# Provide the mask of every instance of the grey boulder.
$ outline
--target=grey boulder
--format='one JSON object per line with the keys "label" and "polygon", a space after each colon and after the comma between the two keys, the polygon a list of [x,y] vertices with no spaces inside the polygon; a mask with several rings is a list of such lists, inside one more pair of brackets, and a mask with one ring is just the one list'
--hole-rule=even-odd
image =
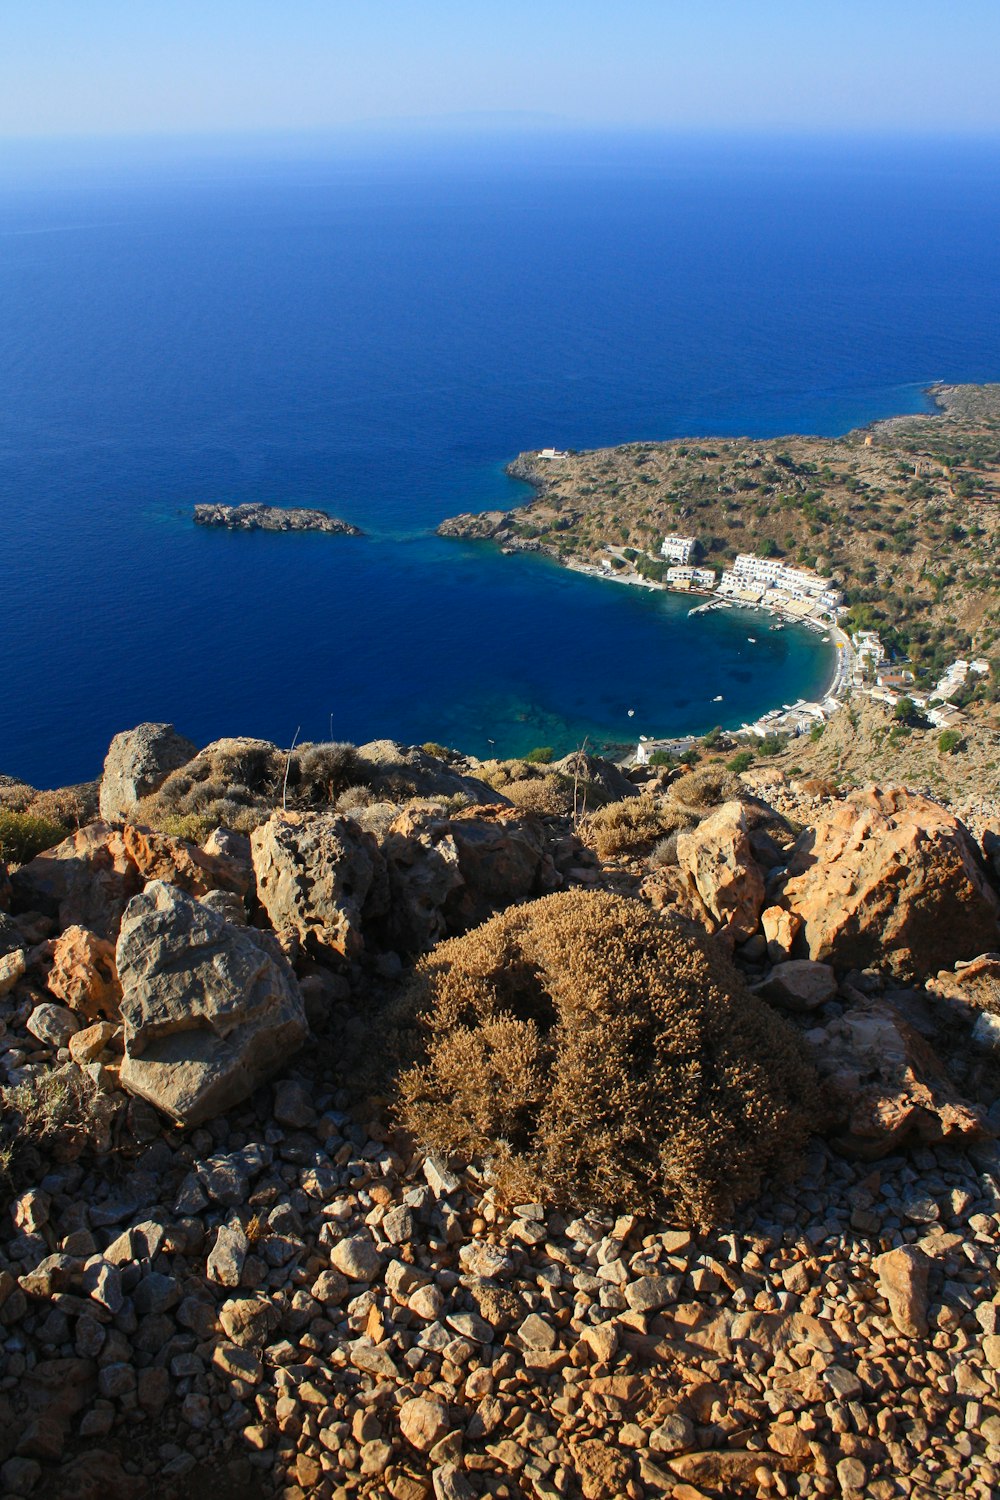
{"label": "grey boulder", "polygon": [[195,756],[198,747],[177,733],[172,724],[143,723],[133,729],[119,733],[112,740],[105,761],[99,796],[100,818],[112,823],[123,821],[133,810],[139,800],[157,790],[171,772],[183,766]]}
{"label": "grey boulder", "polygon": [[227,922],[222,916],[180,890],[161,881],[153,881],[128,904],[117,946],[117,964],[122,986],[121,1012],[125,1030],[125,1053],[120,1075],[123,1088],[149,1101],[184,1125],[197,1124],[239,1103],[298,1049],[308,1032],[301,992],[289,964],[262,933]]}

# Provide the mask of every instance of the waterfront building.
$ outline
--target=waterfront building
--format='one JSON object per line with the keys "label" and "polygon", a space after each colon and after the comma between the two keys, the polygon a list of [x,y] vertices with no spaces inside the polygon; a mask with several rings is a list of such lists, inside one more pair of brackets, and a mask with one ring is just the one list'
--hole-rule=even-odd
{"label": "waterfront building", "polygon": [[718,592],[739,599],[749,601],[751,595],[759,595],[764,603],[787,609],[793,604],[806,606],[805,610],[796,612],[808,613],[815,605],[832,612],[842,604],[842,594],[834,587],[831,579],[822,577],[808,569],[788,566],[779,559],[761,557],[751,554],[741,554],[736,557],[732,568],[723,573]]}
{"label": "waterfront building", "polygon": [[684,565],[689,564],[693,557],[696,546],[696,538],[672,534],[665,537],[661,546],[661,555],[669,561]]}
{"label": "waterfront building", "polygon": [[714,569],[697,568],[690,566],[674,566],[666,570],[666,581],[675,588],[688,589],[693,588],[710,589],[714,588],[716,581],[716,574]]}

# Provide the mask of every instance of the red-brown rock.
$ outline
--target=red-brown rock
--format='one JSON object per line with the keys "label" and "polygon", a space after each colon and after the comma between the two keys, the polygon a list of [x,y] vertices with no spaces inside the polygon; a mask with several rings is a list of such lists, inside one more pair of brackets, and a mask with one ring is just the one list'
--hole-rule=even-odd
{"label": "red-brown rock", "polygon": [[120,1018],[121,989],[116,969],[114,944],[80,925],[69,926],[54,942],[52,947],[53,967],[47,978],[47,987],[55,996],[89,1022],[105,1019],[114,1021]]}
{"label": "red-brown rock", "polygon": [[756,932],[765,898],[765,880],[753,854],[744,807],[739,801],[730,801],[721,805],[693,829],[677,834],[678,869],[685,891],[680,904],[687,914],[704,921],[709,930],[722,936],[731,943],[742,943]]}
{"label": "red-brown rock", "polygon": [[809,957],[844,967],[887,966],[907,978],[926,974],[997,946],[1000,906],[971,835],[957,818],[927,797],[903,791],[871,788],[832,806],[797,842],[780,895],[781,904],[801,919]]}

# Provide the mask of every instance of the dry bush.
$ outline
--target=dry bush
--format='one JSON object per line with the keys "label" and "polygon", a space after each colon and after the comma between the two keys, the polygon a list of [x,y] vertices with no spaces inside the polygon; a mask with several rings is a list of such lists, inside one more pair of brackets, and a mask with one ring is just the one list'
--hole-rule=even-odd
{"label": "dry bush", "polygon": [[646,849],[678,828],[689,825],[691,819],[668,801],[645,792],[636,797],[609,804],[588,815],[580,827],[580,837],[603,859],[622,853]]}
{"label": "dry bush", "polygon": [[0,809],[16,812],[22,812],[27,810],[33,800],[39,795],[36,789],[19,779],[0,774]]}
{"label": "dry bush", "polygon": [[335,803],[335,810],[344,813],[372,805],[376,799],[370,787],[363,785],[352,785],[345,788],[338,796]]}
{"label": "dry bush", "polygon": [[566,816],[573,811],[573,783],[562,776],[550,774],[509,782],[503,789],[504,794],[513,805],[521,810],[544,816]]}
{"label": "dry bush", "polygon": [[502,913],[467,935],[441,943],[418,965],[411,1002],[421,1010],[426,1058],[400,1080],[403,1123],[430,1149],[492,1159],[501,1192],[517,1201],[540,1197],[570,1205],[662,1210],[698,1221],[716,1220],[758,1189],[763,1173],[788,1163],[805,1140],[816,1113],[816,1078],[794,1030],[748,991],[735,969],[708,945],[669,924],[638,902],[601,892],[563,892]]}
{"label": "dry bush", "polygon": [[345,742],[329,742],[304,747],[292,757],[289,769],[289,786],[296,806],[325,806],[333,804],[346,789],[369,783],[370,771],[355,745]]}
{"label": "dry bush", "polygon": [[671,784],[668,795],[675,807],[699,816],[728,801],[747,797],[747,788],[734,773],[730,771],[720,762],[714,762],[686,773]]}
{"label": "dry bush", "polygon": [[95,781],[57,789],[38,792],[33,799],[29,809],[32,814],[62,825],[68,829],[79,828],[97,819],[99,815],[99,793],[100,783]]}
{"label": "dry bush", "polygon": [[676,829],[673,833],[658,841],[649,858],[649,866],[651,870],[655,870],[678,865],[677,843],[678,831]]}
{"label": "dry bush", "polygon": [[107,1149],[109,1118],[115,1108],[90,1077],[72,1065],[62,1069],[45,1072],[17,1085],[0,1088],[0,1177],[14,1183],[23,1175],[35,1179],[42,1175],[41,1165],[49,1156],[59,1161],[70,1161],[88,1146]]}

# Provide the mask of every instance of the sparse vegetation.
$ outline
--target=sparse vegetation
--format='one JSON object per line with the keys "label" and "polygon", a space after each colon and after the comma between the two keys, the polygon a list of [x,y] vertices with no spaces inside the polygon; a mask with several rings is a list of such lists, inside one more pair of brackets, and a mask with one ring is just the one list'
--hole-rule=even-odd
{"label": "sparse vegetation", "polygon": [[0,861],[14,865],[25,863],[63,840],[69,831],[67,825],[29,812],[17,812],[0,807]]}

